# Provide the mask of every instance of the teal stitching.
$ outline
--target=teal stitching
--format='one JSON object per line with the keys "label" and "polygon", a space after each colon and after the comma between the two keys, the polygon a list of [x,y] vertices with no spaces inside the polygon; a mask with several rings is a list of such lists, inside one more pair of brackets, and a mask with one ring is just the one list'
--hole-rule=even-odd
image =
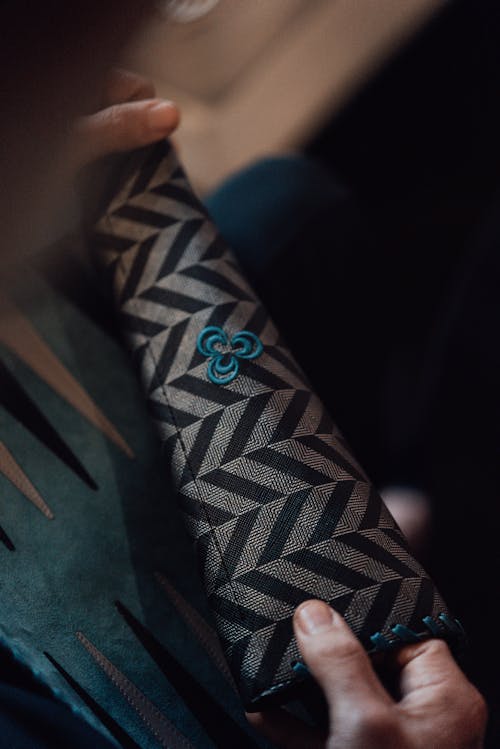
{"label": "teal stitching", "polygon": [[420,642],[430,635],[437,638],[444,638],[447,636],[451,636],[452,641],[460,643],[465,642],[466,638],[466,634],[462,625],[458,619],[454,619],[443,613],[438,615],[437,620],[430,616],[423,617],[422,621],[428,631],[417,632],[402,624],[396,624],[391,627],[390,630],[396,639],[390,640],[379,632],[369,636],[373,647],[370,653],[387,651],[395,647],[399,643],[410,644]]}
{"label": "teal stitching", "polygon": [[[460,621],[452,618],[442,612],[436,620],[430,616],[423,617],[422,621],[428,632],[416,632],[403,624],[395,624],[389,629],[395,636],[395,640],[390,640],[379,631],[372,634],[370,638],[373,648],[368,651],[369,656],[381,652],[387,652],[393,650],[401,643],[410,644],[420,642],[427,638],[430,634],[434,637],[442,639],[448,634],[453,636],[450,646],[457,642],[460,644],[466,641],[466,633]],[[305,663],[298,661],[292,661],[291,666],[294,675],[300,680],[311,678],[311,674]],[[282,687],[290,683],[288,682],[277,686]]]}
{"label": "teal stitching", "polygon": [[448,616],[442,612],[438,617],[443,624],[454,634],[458,636],[465,636],[465,631],[463,627],[458,619],[453,620]]}
{"label": "teal stitching", "polygon": [[[394,640],[387,638],[379,631],[372,634],[370,638],[373,648],[368,651],[369,656],[381,652],[387,652],[393,650],[401,643],[409,644],[420,642],[427,638],[430,634],[434,637],[442,639],[448,634],[452,636],[450,645],[463,644],[466,640],[466,633],[460,621],[452,618],[442,612],[437,616],[437,621],[429,615],[421,619],[428,632],[416,632],[403,624],[395,624],[390,629],[394,636]],[[291,668],[298,681],[311,678],[311,674],[305,663],[298,661],[292,661]],[[268,690],[267,694],[289,685],[292,681],[288,681],[276,686],[273,690]]]}
{"label": "teal stitching", "polygon": [[310,672],[306,664],[299,661],[295,661],[292,665],[292,669],[296,675],[300,678],[307,678],[311,676]]}
{"label": "teal stitching", "polygon": [[394,635],[399,638],[402,642],[409,643],[417,643],[422,639],[422,635],[415,632],[407,626],[400,624],[395,624],[391,629]]}
{"label": "teal stitching", "polygon": [[210,381],[215,384],[222,385],[232,382],[239,375],[240,359],[256,359],[262,354],[263,344],[253,332],[244,330],[233,335],[230,341],[223,329],[217,326],[207,326],[199,334],[197,340],[197,350],[204,356],[209,358],[207,373]]}
{"label": "teal stitching", "polygon": [[433,620],[431,616],[425,616],[422,621],[432,635],[437,636],[441,633],[441,629],[438,623]]}
{"label": "teal stitching", "polygon": [[377,632],[370,636],[370,639],[376,651],[385,651],[391,649],[391,642],[379,632]]}

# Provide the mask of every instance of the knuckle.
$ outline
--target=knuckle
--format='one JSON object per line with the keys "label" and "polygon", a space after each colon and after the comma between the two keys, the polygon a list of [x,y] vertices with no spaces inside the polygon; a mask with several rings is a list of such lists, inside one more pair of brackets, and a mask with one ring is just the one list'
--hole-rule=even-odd
{"label": "knuckle", "polygon": [[450,657],[450,652],[447,643],[442,639],[437,638],[433,638],[425,641],[422,645],[422,650],[425,650],[426,653],[440,659]]}
{"label": "knuckle", "polygon": [[455,662],[447,644],[444,640],[437,638],[431,638],[420,643],[408,645],[400,651],[397,657],[400,662],[406,665],[413,660],[418,660],[420,662],[435,663],[440,664],[444,670],[445,665],[455,664]]}

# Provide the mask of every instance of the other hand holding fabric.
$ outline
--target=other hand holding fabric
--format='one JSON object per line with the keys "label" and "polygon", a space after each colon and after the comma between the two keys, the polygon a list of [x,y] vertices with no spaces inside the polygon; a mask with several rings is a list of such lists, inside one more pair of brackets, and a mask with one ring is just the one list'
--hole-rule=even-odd
{"label": "other hand holding fabric", "polygon": [[155,97],[154,85],[142,76],[120,69],[112,69],[105,87],[103,106],[97,113],[81,117],[75,123],[70,157],[76,169],[111,153],[122,152],[145,146],[168,136],[177,128],[180,118],[179,110],[173,102]]}

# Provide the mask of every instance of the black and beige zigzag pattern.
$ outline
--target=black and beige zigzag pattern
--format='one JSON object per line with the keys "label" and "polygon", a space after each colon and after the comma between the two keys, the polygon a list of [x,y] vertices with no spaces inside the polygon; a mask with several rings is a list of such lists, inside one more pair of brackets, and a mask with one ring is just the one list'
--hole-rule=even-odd
{"label": "black and beige zigzag pattern", "polygon": [[[292,612],[302,600],[312,597],[323,598],[340,611],[368,649],[371,645],[370,636],[379,631],[389,644],[397,639],[391,629],[395,622],[421,632],[423,618],[448,612],[429,577],[411,555],[403,537],[287,349],[281,337],[188,184],[173,149],[164,142],[148,152],[122,183],[98,224],[94,239],[112,280],[122,326],[138,364],[190,532],[196,544],[206,590],[227,659],[247,707],[267,693],[285,688],[297,679],[291,665],[299,656],[291,625]],[[197,350],[196,341],[201,330],[210,325],[221,326],[229,336],[242,329],[254,332],[264,344],[263,354],[254,361],[243,361],[238,377],[225,386],[212,383],[207,376],[207,360]]]}

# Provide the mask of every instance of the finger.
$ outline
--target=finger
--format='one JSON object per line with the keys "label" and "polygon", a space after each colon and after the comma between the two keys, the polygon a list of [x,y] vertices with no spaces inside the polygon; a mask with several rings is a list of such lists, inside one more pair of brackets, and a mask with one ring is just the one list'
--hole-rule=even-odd
{"label": "finger", "polygon": [[401,699],[397,706],[405,725],[410,726],[414,722],[422,732],[422,721],[423,715],[432,728],[432,732],[440,731],[442,735],[448,734],[461,740],[460,746],[482,747],[487,724],[488,712],[485,700],[472,683],[467,679],[454,660],[445,642],[436,638],[404,648],[395,655],[395,661],[402,668],[400,676]]}
{"label": "finger", "polygon": [[418,690],[434,688],[443,685],[447,690],[450,686],[454,688],[460,686],[473,688],[455,661],[445,641],[437,639],[429,639],[417,644],[406,646],[393,655],[397,667],[401,669],[400,680],[400,687],[402,698],[410,695]]}
{"label": "finger", "polygon": [[326,737],[318,731],[314,730],[284,710],[277,709],[260,713],[247,713],[246,717],[251,725],[278,748],[289,749],[324,749]]}
{"label": "finger", "polygon": [[294,630],[300,650],[309,669],[325,693],[330,709],[331,717],[334,722],[346,715],[374,714],[389,710],[394,703],[376,676],[368,656],[362,646],[343,618],[328,605],[320,601],[308,601],[300,605],[294,615]]}
{"label": "finger", "polygon": [[103,106],[109,106],[127,102],[154,98],[156,94],[154,85],[150,80],[145,77],[133,72],[119,68],[113,68],[108,75],[106,83]]}
{"label": "finger", "polygon": [[77,140],[74,157],[78,167],[108,154],[130,150],[150,144],[168,136],[178,126],[180,117],[178,109],[172,102],[153,99],[144,101],[115,105],[93,115],[80,118],[76,128]]}

